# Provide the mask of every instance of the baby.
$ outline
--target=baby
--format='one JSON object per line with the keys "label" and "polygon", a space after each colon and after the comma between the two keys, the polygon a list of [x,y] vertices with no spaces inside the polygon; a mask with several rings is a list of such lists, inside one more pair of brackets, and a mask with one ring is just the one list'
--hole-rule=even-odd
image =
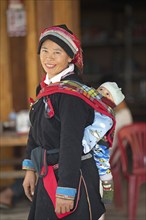
{"label": "baby", "polygon": [[[113,198],[113,184],[111,170],[109,160],[110,160],[109,145],[108,141],[105,138],[105,136],[110,129],[111,129],[113,125],[113,121],[110,117],[95,111],[95,114],[93,123],[85,128],[82,144],[84,148],[84,152],[85,154],[91,151],[92,150],[93,155],[100,177],[101,182],[102,180],[103,192],[103,197],[102,199],[105,204],[107,203],[111,203]],[[113,106],[110,108],[112,109],[118,105],[123,101],[125,97],[122,92],[121,90],[115,82],[104,82],[98,89],[97,87],[97,92],[101,94],[101,96],[105,97],[106,99],[101,99],[104,103],[104,100],[110,101],[109,102],[109,106]]]}

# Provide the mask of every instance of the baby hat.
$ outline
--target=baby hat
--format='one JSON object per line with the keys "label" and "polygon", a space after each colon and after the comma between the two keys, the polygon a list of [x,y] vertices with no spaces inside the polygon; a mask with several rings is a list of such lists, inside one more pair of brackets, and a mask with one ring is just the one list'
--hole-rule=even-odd
{"label": "baby hat", "polygon": [[121,90],[121,88],[119,88],[117,84],[114,82],[106,82],[102,84],[101,83],[100,88],[101,86],[107,89],[111,94],[113,98],[115,105],[117,105],[121,103],[124,99],[125,97]]}

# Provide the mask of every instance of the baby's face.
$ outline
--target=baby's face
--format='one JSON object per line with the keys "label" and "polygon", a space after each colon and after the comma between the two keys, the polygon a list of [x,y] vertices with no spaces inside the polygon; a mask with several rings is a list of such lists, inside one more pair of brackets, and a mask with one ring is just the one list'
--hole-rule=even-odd
{"label": "baby's face", "polygon": [[113,98],[110,92],[105,88],[101,86],[98,88],[97,87],[97,91],[105,97],[113,102],[114,102]]}

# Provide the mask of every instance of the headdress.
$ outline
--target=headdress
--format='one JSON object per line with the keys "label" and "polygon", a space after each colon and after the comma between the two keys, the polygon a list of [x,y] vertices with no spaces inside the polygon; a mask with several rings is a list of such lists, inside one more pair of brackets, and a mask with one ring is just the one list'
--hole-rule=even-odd
{"label": "headdress", "polygon": [[56,43],[62,48],[63,48],[66,53],[72,58],[72,63],[74,63],[79,69],[82,72],[83,65],[82,50],[80,46],[80,40],[68,29],[66,25],[63,24],[63,25],[54,26],[44,29],[40,36],[38,50],[38,54],[40,54],[40,50],[43,42],[48,39]]}

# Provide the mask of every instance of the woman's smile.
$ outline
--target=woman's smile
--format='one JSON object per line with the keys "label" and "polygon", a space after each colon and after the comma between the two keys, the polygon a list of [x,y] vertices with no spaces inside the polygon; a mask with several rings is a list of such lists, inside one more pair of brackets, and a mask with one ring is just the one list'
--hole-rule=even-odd
{"label": "woman's smile", "polygon": [[50,69],[54,68],[56,65],[54,64],[45,64],[46,67]]}

